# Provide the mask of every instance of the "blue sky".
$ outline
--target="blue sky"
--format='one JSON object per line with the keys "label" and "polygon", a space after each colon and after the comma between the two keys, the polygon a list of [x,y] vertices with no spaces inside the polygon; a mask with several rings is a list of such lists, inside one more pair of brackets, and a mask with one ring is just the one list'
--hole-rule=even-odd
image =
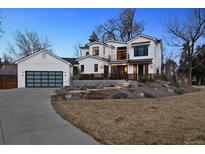
{"label": "blue sky", "polygon": [[[87,43],[89,36],[96,25],[104,23],[107,19],[116,17],[119,13],[121,9],[1,9],[3,13],[6,17],[3,21],[3,29],[6,31],[0,39],[0,57],[4,51],[5,53],[8,42],[13,43],[13,36],[14,32],[18,30],[23,31],[25,30],[37,32],[41,37],[47,36],[52,45],[53,49],[57,55],[65,57],[73,57],[73,50],[74,45],[78,43],[82,44]],[[167,18],[174,17],[178,17],[182,18],[186,15],[187,9],[136,9],[136,20],[145,22],[145,29],[143,33],[149,35],[153,36],[158,38],[165,39],[167,35],[165,31],[164,22]],[[167,46],[164,40],[164,46]]]}

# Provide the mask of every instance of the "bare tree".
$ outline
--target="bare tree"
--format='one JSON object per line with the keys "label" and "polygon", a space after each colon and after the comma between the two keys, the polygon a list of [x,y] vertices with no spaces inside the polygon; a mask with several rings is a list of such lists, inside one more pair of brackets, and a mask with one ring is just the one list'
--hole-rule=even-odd
{"label": "bare tree", "polygon": [[19,59],[19,58],[28,56],[40,50],[42,50],[44,49],[48,51],[52,52],[51,47],[51,45],[47,38],[47,36],[45,39],[41,39],[36,32],[32,32],[26,31],[23,33],[19,31],[17,31],[14,35],[15,45],[8,43],[7,53],[5,53],[5,56],[12,58],[14,60]]}
{"label": "bare tree", "polygon": [[[5,17],[2,16],[2,12],[0,12],[0,34],[4,33],[4,31],[2,26],[2,22]],[[0,36],[1,38],[1,34]]]}
{"label": "bare tree", "polygon": [[192,70],[194,69],[192,66],[193,57],[201,50],[196,50],[196,46],[199,42],[199,41],[205,34],[205,9],[191,9],[189,13],[186,18],[186,20],[178,22],[176,19],[171,21],[167,22],[167,28],[168,32],[172,37],[172,41],[170,44],[176,47],[180,47],[180,48],[184,47],[182,51],[183,52],[184,52],[186,64],[185,67],[187,67],[188,73],[187,72],[188,76],[189,86],[193,85],[192,84]]}
{"label": "bare tree", "polygon": [[74,57],[79,58],[77,57],[81,57],[81,51],[79,47],[80,47],[80,44],[78,43],[76,44],[75,44],[73,48],[74,48]]}
{"label": "bare tree", "polygon": [[176,80],[176,71],[177,65],[175,61],[174,60],[172,52],[171,54],[167,55],[167,58],[166,56],[164,65],[165,73],[165,79],[168,81],[174,82],[175,84]]}
{"label": "bare tree", "polygon": [[100,37],[102,41],[109,40],[117,40],[125,42],[130,40],[140,34],[141,34],[144,29],[144,23],[142,22],[137,22],[135,19],[135,9],[123,9],[120,13],[118,17],[116,18],[111,19],[107,20],[104,24],[97,26],[96,31],[99,36],[99,39]]}

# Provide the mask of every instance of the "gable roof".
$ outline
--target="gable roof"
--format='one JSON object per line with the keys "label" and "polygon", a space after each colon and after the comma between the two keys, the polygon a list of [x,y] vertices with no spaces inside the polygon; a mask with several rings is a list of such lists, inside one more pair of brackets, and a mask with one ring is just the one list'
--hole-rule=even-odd
{"label": "gable roof", "polygon": [[111,42],[121,44],[128,44],[125,42],[113,40],[108,40],[104,42],[106,43]]}
{"label": "gable roof", "polygon": [[21,62],[34,56],[42,52],[44,52],[48,54],[53,57],[54,57],[59,60],[70,65],[71,65],[71,63],[61,58],[53,53],[46,50],[41,50],[39,51],[34,53],[28,56],[22,58],[16,61],[15,60],[15,64],[17,64]]}
{"label": "gable roof", "polygon": [[76,62],[77,58],[67,58],[61,57],[62,59],[72,64],[73,65],[74,64],[78,64],[77,60]]}
{"label": "gable roof", "polygon": [[158,40],[160,40],[154,37],[142,34],[141,34],[132,39],[127,42],[128,43],[129,43],[135,40],[140,37],[143,37],[154,41]]}
{"label": "gable roof", "polygon": [[88,58],[92,58],[101,60],[105,61],[109,61],[108,60],[102,57],[98,56],[86,55],[87,56],[83,56],[77,59],[76,61],[77,61]]}

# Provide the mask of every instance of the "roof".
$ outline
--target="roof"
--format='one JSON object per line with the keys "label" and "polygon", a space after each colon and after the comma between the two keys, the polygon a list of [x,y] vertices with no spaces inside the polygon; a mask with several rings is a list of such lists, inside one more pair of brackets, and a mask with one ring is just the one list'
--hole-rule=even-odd
{"label": "roof", "polygon": [[160,40],[156,38],[148,35],[141,34],[132,39],[127,42],[128,43],[129,43],[140,37],[142,37],[152,40],[156,41]]}
{"label": "roof", "polygon": [[17,75],[17,65],[15,64],[5,64],[7,65],[2,65],[0,69],[0,75]]}
{"label": "roof", "polygon": [[28,56],[22,58],[16,61],[15,64],[17,64],[21,62],[34,56],[42,52],[44,52],[58,59],[59,60],[63,61],[63,62],[68,64],[71,65],[71,63],[61,58],[53,53],[46,50],[41,50],[39,51],[34,53]]}
{"label": "roof", "polygon": [[72,65],[77,64],[78,64],[77,60],[76,62],[77,58],[67,58],[61,57],[62,59],[72,64]]}
{"label": "roof", "polygon": [[106,43],[110,42],[122,44],[128,44],[125,42],[114,40],[108,40],[104,42]]}
{"label": "roof", "polygon": [[92,58],[101,60],[105,61],[109,61],[108,60],[104,58],[99,56],[87,55],[85,56],[83,56],[77,59],[76,61],[77,61],[88,58]]}

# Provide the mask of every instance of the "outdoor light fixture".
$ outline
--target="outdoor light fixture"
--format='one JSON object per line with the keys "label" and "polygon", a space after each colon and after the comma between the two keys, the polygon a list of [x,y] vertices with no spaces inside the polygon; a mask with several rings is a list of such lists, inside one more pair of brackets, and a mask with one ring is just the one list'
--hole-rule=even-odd
{"label": "outdoor light fixture", "polygon": [[66,76],[66,72],[64,72],[64,76]]}
{"label": "outdoor light fixture", "polygon": [[24,72],[21,72],[21,76],[24,76]]}

